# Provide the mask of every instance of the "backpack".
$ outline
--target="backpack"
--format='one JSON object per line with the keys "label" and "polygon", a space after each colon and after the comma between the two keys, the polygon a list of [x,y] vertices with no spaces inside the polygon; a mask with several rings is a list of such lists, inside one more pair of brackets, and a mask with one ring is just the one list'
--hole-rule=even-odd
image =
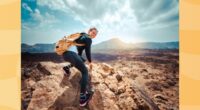
{"label": "backpack", "polygon": [[56,43],[55,48],[56,49],[54,49],[57,54],[60,55],[61,55],[66,51],[72,46],[74,45],[79,46],[84,46],[84,44],[80,44],[76,43],[75,42],[76,39],[81,38],[79,37],[83,34],[79,33],[74,33],[76,34],[72,34],[68,36],[64,36],[64,38],[63,38]]}

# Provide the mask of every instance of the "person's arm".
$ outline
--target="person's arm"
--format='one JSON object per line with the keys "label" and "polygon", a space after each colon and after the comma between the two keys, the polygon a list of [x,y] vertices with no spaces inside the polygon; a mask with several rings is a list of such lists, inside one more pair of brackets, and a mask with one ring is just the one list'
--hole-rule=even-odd
{"label": "person's arm", "polygon": [[78,53],[79,56],[82,56],[82,53],[84,49],[85,48],[76,46]]}
{"label": "person's arm", "polygon": [[86,38],[86,45],[85,50],[86,56],[87,58],[89,63],[93,62],[91,60],[91,47],[92,41],[89,37],[87,40]]}
{"label": "person's arm", "polygon": [[87,61],[82,57],[82,55],[84,48],[82,47],[78,47],[77,45],[77,50],[78,54],[81,58],[83,62]]}

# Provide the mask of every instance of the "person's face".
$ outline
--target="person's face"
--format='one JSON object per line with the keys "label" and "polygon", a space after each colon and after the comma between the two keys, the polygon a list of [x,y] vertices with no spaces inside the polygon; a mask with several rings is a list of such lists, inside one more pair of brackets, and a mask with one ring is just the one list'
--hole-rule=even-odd
{"label": "person's face", "polygon": [[97,34],[97,31],[95,30],[96,29],[89,31],[88,35],[89,34],[91,38],[95,38]]}

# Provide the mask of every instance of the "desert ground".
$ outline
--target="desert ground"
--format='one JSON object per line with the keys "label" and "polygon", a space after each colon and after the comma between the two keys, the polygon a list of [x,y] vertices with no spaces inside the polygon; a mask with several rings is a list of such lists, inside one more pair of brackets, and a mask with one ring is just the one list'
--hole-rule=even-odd
{"label": "desert ground", "polygon": [[21,69],[21,94],[22,110],[178,110],[179,108],[179,50],[158,50],[138,49],[133,50],[112,50],[105,52],[103,50],[97,53],[92,53],[93,64],[93,68],[90,72],[91,79],[90,83],[95,92],[87,107],[79,107],[79,89],[80,91],[79,83],[81,76],[80,72],[76,68],[72,67],[70,76],[65,76],[62,67],[69,64],[63,61],[62,57],[57,55],[54,53],[22,53],[21,60],[22,60]]}

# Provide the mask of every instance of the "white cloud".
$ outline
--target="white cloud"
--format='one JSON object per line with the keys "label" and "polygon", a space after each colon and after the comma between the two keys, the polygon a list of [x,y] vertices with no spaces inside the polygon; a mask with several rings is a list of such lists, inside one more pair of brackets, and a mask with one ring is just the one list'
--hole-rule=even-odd
{"label": "white cloud", "polygon": [[76,1],[78,0],[65,0],[63,1],[71,7],[75,7],[80,9],[84,9],[84,7],[80,4]]}
{"label": "white cloud", "polygon": [[26,3],[22,3],[22,7],[28,11],[32,13],[33,11]]}
{"label": "white cloud", "polygon": [[37,9],[36,8],[34,12],[29,15],[36,21],[42,22],[43,20],[43,16],[41,15],[39,10]]}
{"label": "white cloud", "polygon": [[26,30],[34,29],[43,28],[47,26],[49,26],[50,27],[52,23],[55,23],[59,21],[55,18],[55,16],[50,14],[47,12],[46,12],[43,14],[41,14],[40,10],[36,8],[37,9],[33,10],[27,5],[29,4],[23,3],[22,6],[24,8],[30,12],[31,19],[35,22],[30,21],[32,22],[26,22],[22,21],[22,28]]}
{"label": "white cloud", "polygon": [[[38,9],[33,10],[29,9],[27,5],[23,5],[25,9],[30,11],[31,15],[34,20],[39,22],[39,27],[46,26],[50,26],[57,21],[56,16],[49,14],[49,11],[54,10],[64,12],[68,16],[72,17],[76,20],[81,22],[84,26],[86,31],[90,27],[94,26],[98,28],[100,32],[98,36],[99,36],[96,40],[102,39],[106,40],[116,36],[120,37],[124,37],[124,39],[130,40],[130,38],[141,40],[140,32],[143,32],[140,30],[146,30],[154,28],[162,29],[171,26],[178,25],[178,4],[177,0],[109,0],[111,1],[105,0],[37,0],[37,6],[47,6],[49,10],[45,13],[41,13]],[[25,28],[29,27],[26,24],[24,27]],[[135,36],[135,38],[132,37]]]}
{"label": "white cloud", "polygon": [[[39,0],[37,5],[43,6],[47,6],[51,9],[54,10],[58,10],[62,11],[71,16],[75,19],[80,21],[85,25],[86,29],[87,29],[94,26],[98,28],[100,32],[99,37],[105,39],[109,39],[110,37],[121,36],[121,33],[127,33],[135,31],[136,30],[138,25],[136,21],[136,17],[134,16],[128,0],[127,1],[121,0],[114,0],[110,1],[104,0],[77,0],[57,0],[53,1],[45,0]],[[120,31],[124,31],[125,32],[120,32]]]}
{"label": "white cloud", "polygon": [[173,25],[178,23],[178,19],[179,9],[178,1],[176,0],[131,0],[131,6],[134,11],[134,13],[136,16],[138,21],[141,25],[142,27],[147,28],[145,27],[152,28],[156,28],[153,26],[158,25],[159,25],[158,28],[162,28],[162,26],[166,27],[166,25],[171,26],[168,24],[172,24]]}
{"label": "white cloud", "polygon": [[[125,0],[127,1],[121,0],[114,0],[110,1],[104,0],[72,0],[38,0],[38,5],[43,6],[47,6],[51,9],[56,10],[60,10],[65,12],[68,14],[70,13],[75,19],[80,21],[87,27],[92,25],[101,27],[114,28],[113,30],[115,30],[115,28],[127,28],[122,26],[124,26],[132,24],[134,29],[138,26],[138,24],[145,27],[152,28],[151,26],[155,25],[159,25],[158,28],[162,26],[167,26],[165,25],[175,23],[172,19],[172,23],[167,23],[170,22],[170,17],[178,15],[178,2],[175,0],[166,0],[168,1],[160,0]],[[130,26],[127,27],[131,28]],[[128,21],[130,22],[125,22]]]}
{"label": "white cloud", "polygon": [[62,1],[64,0],[37,0],[37,4],[41,6],[47,6],[51,9],[56,10],[66,11],[65,8],[66,10],[66,6],[64,2]]}

